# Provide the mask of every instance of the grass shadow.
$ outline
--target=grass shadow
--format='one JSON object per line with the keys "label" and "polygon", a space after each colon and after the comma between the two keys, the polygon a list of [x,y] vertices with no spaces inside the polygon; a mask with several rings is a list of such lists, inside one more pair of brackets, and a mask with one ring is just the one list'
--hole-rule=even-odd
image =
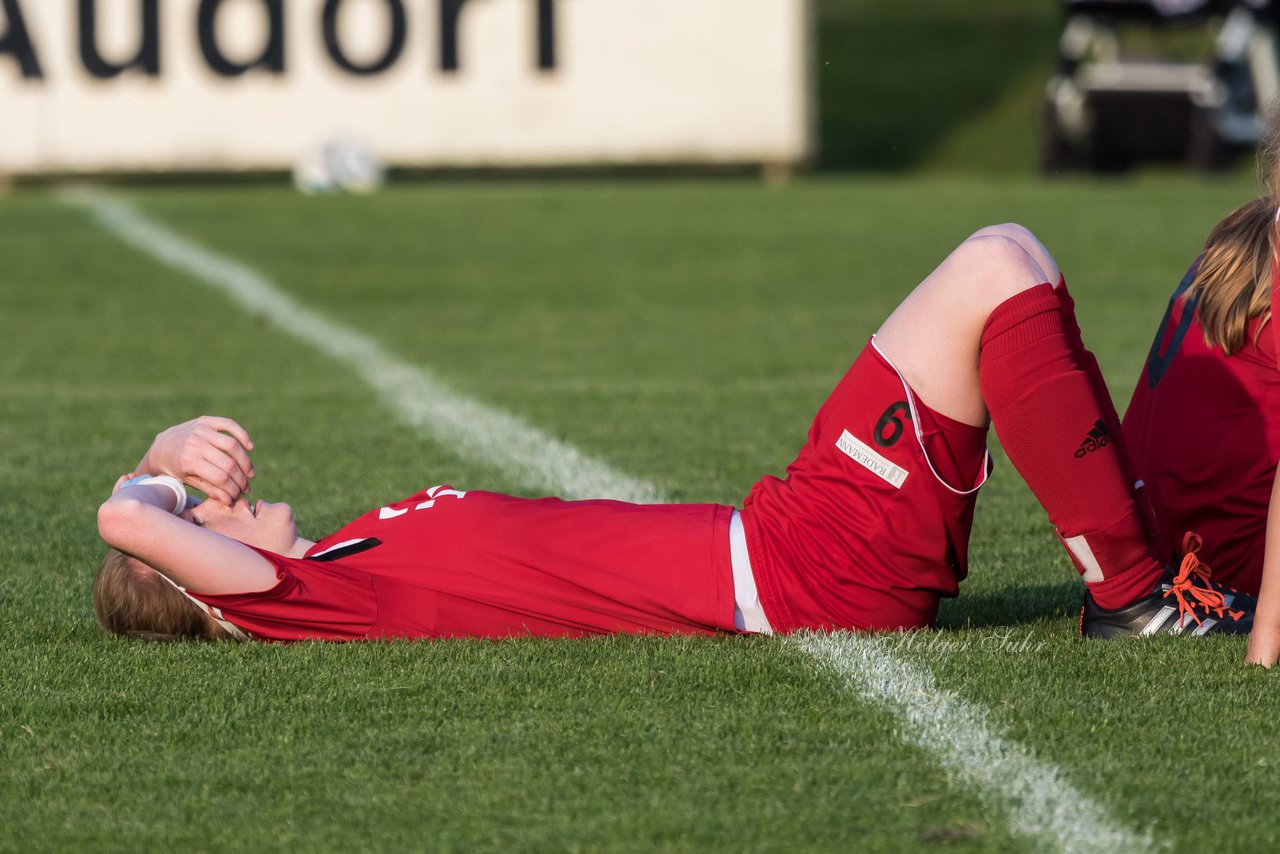
{"label": "grass shadow", "polygon": [[990,591],[971,595],[962,594],[959,598],[942,602],[937,622],[938,629],[980,628],[1015,625],[1049,619],[1078,616],[1081,601],[1082,589],[1079,582],[1069,580],[1055,583],[1013,585]]}

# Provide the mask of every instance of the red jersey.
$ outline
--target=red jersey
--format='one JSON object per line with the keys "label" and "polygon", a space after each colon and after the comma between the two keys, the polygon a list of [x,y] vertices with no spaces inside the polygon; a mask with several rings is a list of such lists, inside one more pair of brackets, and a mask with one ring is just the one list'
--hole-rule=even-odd
{"label": "red jersey", "polygon": [[1176,557],[1185,531],[1193,530],[1205,539],[1200,556],[1212,567],[1215,579],[1254,595],[1260,586],[1267,514],[1280,448],[1280,381],[1274,336],[1256,319],[1249,325],[1246,344],[1232,356],[1206,344],[1197,311],[1197,298],[1187,293],[1195,272],[1194,264],[1172,296],[1123,421],[1124,439],[1138,475],[1144,480],[1159,520],[1165,559]]}
{"label": "red jersey", "polygon": [[274,640],[454,637],[561,636],[619,633],[710,633],[733,630],[734,597],[729,548],[730,507],[718,505],[636,505],[613,501],[565,501],[553,498],[525,499],[478,491],[463,492],[440,486],[368,513],[321,540],[299,559],[260,552],[276,568],[277,584],[266,592],[232,595],[191,594],[255,639]]}

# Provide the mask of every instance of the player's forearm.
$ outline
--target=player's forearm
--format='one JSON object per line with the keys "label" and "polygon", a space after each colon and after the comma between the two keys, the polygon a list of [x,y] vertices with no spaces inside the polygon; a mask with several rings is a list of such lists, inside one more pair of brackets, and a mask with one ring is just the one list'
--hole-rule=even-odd
{"label": "player's forearm", "polygon": [[134,469],[137,474],[156,475],[166,475],[181,478],[181,472],[172,470],[172,466],[166,466],[164,462],[165,457],[161,443],[167,431],[163,431],[154,438]]}
{"label": "player's forearm", "polygon": [[150,458],[150,454],[148,450],[142,457],[133,470],[138,474],[157,475],[168,474],[170,473],[160,469]]}
{"label": "player's forearm", "polygon": [[1250,635],[1246,656],[1246,662],[1272,667],[1280,657],[1280,477],[1273,485],[1268,514],[1263,567],[1263,575],[1253,630]]}
{"label": "player's forearm", "polygon": [[140,531],[148,527],[149,520],[166,517],[180,510],[178,496],[169,485],[162,483],[145,483],[119,489],[100,506],[97,517],[99,534],[108,545],[127,551]]}
{"label": "player's forearm", "polygon": [[136,472],[131,475],[118,481],[108,502],[131,500],[161,509],[170,514],[179,515],[188,505],[187,494],[178,480],[169,476],[154,476],[146,472]]}

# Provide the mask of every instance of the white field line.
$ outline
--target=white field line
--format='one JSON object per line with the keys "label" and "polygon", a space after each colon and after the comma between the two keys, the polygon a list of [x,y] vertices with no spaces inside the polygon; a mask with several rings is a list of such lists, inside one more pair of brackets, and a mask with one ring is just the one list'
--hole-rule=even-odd
{"label": "white field line", "polygon": [[[426,370],[389,355],[375,340],[330,320],[297,302],[255,271],[203,247],[146,218],[131,205],[91,189],[64,190],[62,201],[89,210],[102,227],[135,249],[222,292],[249,311],[350,368],[375,390],[392,411],[427,438],[453,447],[461,455],[500,467],[522,485],[571,497],[610,497],[641,502],[662,501],[662,492],[651,483],[625,475],[513,415],[455,391]],[[1000,737],[982,709],[938,688],[929,674],[872,638],[846,633],[800,636],[787,641],[839,675],[851,692],[892,712],[902,723],[904,738],[928,752],[956,779],[975,787],[989,808],[1008,816],[1011,830],[1040,846],[1062,851],[1141,851],[1153,847],[1149,835],[1137,835],[1118,826],[1101,806],[1073,788],[1054,767],[1037,760],[1028,749]]]}
{"label": "white field line", "polygon": [[518,417],[459,393],[427,369],[406,362],[387,352],[377,341],[353,329],[334,322],[298,302],[260,274],[237,261],[211,251],[146,218],[131,205],[87,187],[64,190],[59,196],[66,203],[89,210],[103,228],[134,248],[225,294],[247,311],[349,367],[372,388],[393,412],[424,436],[456,451],[460,456],[492,464],[522,487],[535,490],[553,488],[567,498],[614,498],[642,503],[662,502],[663,495],[653,484],[624,475]]}
{"label": "white field line", "polygon": [[850,691],[891,712],[901,723],[901,737],[934,756],[954,781],[972,786],[986,807],[1006,816],[1011,831],[1049,849],[1066,852],[1142,852],[1156,849],[1149,833],[1138,834],[1116,823],[1102,806],[1074,788],[1057,768],[1039,761],[1028,748],[1000,736],[983,709],[939,688],[929,672],[889,650],[883,638],[841,633],[796,635],[790,642],[836,673]]}

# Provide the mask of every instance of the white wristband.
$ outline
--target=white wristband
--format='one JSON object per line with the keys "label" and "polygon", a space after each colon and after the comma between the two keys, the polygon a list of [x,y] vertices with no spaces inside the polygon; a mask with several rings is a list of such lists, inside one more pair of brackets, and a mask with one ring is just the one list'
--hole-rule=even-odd
{"label": "white wristband", "polygon": [[151,475],[142,475],[126,481],[121,484],[120,489],[124,489],[145,484],[154,484],[166,486],[172,490],[176,499],[176,505],[171,511],[173,515],[180,515],[186,508],[188,500],[188,495],[181,482],[172,476],[164,475],[155,476]]}

